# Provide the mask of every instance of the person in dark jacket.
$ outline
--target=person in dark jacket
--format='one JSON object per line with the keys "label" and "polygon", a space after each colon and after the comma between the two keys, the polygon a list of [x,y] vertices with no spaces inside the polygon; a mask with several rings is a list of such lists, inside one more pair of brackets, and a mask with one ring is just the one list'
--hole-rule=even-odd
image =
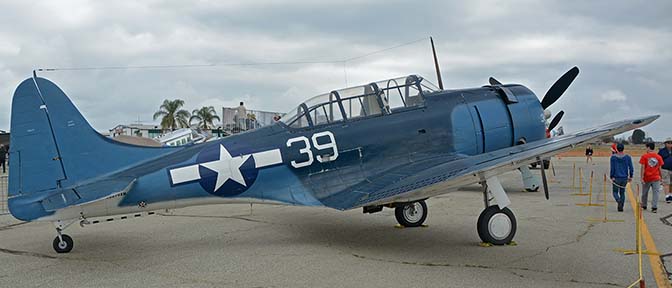
{"label": "person in dark jacket", "polygon": [[617,153],[612,155],[610,159],[610,177],[612,181],[613,195],[617,203],[617,210],[622,213],[625,199],[625,188],[628,182],[631,182],[634,174],[634,169],[631,157],[623,152],[624,150],[624,145],[620,143],[617,146]]}
{"label": "person in dark jacket", "polygon": [[2,144],[0,144],[0,166],[2,166],[2,173],[6,173],[6,159],[7,151],[6,147]]}
{"label": "person in dark jacket", "polygon": [[586,161],[587,164],[589,161],[592,162],[592,157],[594,152],[591,144],[588,144],[588,145],[585,151]]}
{"label": "person in dark jacket", "polygon": [[670,185],[672,178],[672,138],[667,138],[664,143],[664,147],[659,150],[658,154],[662,157],[663,161],[663,165],[661,171],[662,181],[664,192],[665,190],[667,194],[665,198],[667,204],[672,202],[672,186]]}

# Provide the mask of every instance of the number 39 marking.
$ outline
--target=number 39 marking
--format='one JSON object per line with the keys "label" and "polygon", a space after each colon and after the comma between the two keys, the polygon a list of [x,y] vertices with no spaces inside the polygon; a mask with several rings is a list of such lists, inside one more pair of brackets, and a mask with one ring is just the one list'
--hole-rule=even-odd
{"label": "number 39 marking", "polygon": [[[333,132],[326,131],[313,134],[311,138],[312,142],[312,146],[319,150],[331,149],[331,156],[324,157],[321,155],[314,156],[311,147],[311,142],[308,138],[304,136],[288,139],[286,145],[291,148],[293,143],[303,142],[303,148],[299,149],[299,154],[304,154],[309,158],[305,161],[301,162],[291,161],[291,165],[295,168],[307,167],[313,163],[315,157],[320,163],[332,161],[338,158],[338,150]],[[328,137],[329,142],[322,144],[318,144],[318,138]]]}

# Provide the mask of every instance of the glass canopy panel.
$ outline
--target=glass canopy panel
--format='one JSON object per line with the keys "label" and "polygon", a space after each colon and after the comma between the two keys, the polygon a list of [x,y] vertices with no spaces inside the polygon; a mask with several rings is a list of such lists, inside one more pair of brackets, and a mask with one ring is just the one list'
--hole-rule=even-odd
{"label": "glass canopy panel", "polygon": [[284,114],[281,118],[280,121],[288,125],[303,115],[302,110],[303,110],[301,106],[298,106]]}
{"label": "glass canopy panel", "polygon": [[385,108],[385,109],[391,112],[396,108],[417,106],[422,104],[423,102],[422,94],[419,89],[422,89],[424,94],[440,90],[431,83],[418,76],[412,75],[409,76],[402,77],[376,82],[376,84],[381,92],[381,94]]}
{"label": "glass canopy panel", "polygon": [[440,91],[442,90],[439,88],[434,84],[426,79],[425,79],[420,76],[416,76],[418,77],[420,82],[420,86],[422,87],[422,91],[425,93],[429,93],[433,92]]}
{"label": "glass canopy panel", "polygon": [[[419,76],[412,75],[376,82],[375,85],[370,84],[346,88],[335,91],[340,97],[347,118],[355,118],[382,114],[384,110],[389,112],[395,108],[416,106],[423,103],[421,88],[423,93],[435,92],[440,90],[435,85]],[[308,110],[304,111],[300,106],[287,113],[280,121],[292,127],[303,127],[307,126],[306,112],[316,125],[343,120],[343,116],[336,96],[333,92],[312,97],[304,102]]]}
{"label": "glass canopy panel", "polygon": [[348,119],[382,114],[382,111],[379,98],[376,94],[375,86],[371,85],[364,85],[342,89],[337,91],[341,99],[345,112],[346,116]]}

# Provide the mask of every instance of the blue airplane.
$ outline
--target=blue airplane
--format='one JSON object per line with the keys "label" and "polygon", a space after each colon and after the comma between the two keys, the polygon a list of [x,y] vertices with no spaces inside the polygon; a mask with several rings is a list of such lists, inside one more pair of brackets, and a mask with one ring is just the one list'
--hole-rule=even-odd
{"label": "blue airplane", "polygon": [[[429,214],[425,199],[449,192],[466,185],[481,183],[485,208],[478,218],[477,228],[481,241],[499,245],[511,242],[516,232],[516,219],[508,206],[510,201],[497,178],[500,174],[526,166],[600,137],[617,134],[649,124],[660,116],[652,116],[616,122],[557,137],[547,138],[546,129],[555,127],[564,113],[558,113],[547,128],[543,111],[560,98],[580,71],[575,66],[562,76],[549,90],[541,102],[531,90],[519,84],[503,84],[491,77],[489,85],[477,88],[453,90],[440,89],[421,77],[413,75],[329,92],[303,102],[273,125],[208,142],[180,147],[144,147],[121,143],[101,135],[93,129],[62,90],[52,82],[35,74],[21,83],[13,96],[11,116],[11,140],[8,206],[13,216],[23,221],[52,221],[57,235],[52,244],[57,253],[67,253],[73,249],[73,239],[62,232],[73,223],[90,224],[114,215],[134,216],[159,210],[218,203],[257,203],[328,207],[341,210],[360,208],[366,213],[375,213],[387,208],[394,208],[397,222],[406,227],[421,226]],[[541,168],[544,191],[548,199],[545,171]]]}

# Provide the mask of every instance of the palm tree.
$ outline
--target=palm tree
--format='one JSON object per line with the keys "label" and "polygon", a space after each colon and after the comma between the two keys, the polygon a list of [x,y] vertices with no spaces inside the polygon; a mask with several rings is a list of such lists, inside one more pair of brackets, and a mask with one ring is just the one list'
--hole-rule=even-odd
{"label": "palm tree", "polygon": [[198,127],[204,130],[208,130],[208,125],[213,126],[213,121],[220,121],[220,118],[218,117],[214,107],[212,106],[205,106],[201,108],[193,110],[191,118],[189,120],[190,124],[194,120],[198,121]]}
{"label": "palm tree", "polygon": [[172,100],[173,101],[165,99],[160,107],[159,111],[154,113],[153,118],[155,120],[161,117],[161,125],[163,130],[169,130],[173,131],[177,128],[189,127],[187,119],[190,117],[190,113],[186,110],[180,108],[184,105],[184,101],[180,99]]}

